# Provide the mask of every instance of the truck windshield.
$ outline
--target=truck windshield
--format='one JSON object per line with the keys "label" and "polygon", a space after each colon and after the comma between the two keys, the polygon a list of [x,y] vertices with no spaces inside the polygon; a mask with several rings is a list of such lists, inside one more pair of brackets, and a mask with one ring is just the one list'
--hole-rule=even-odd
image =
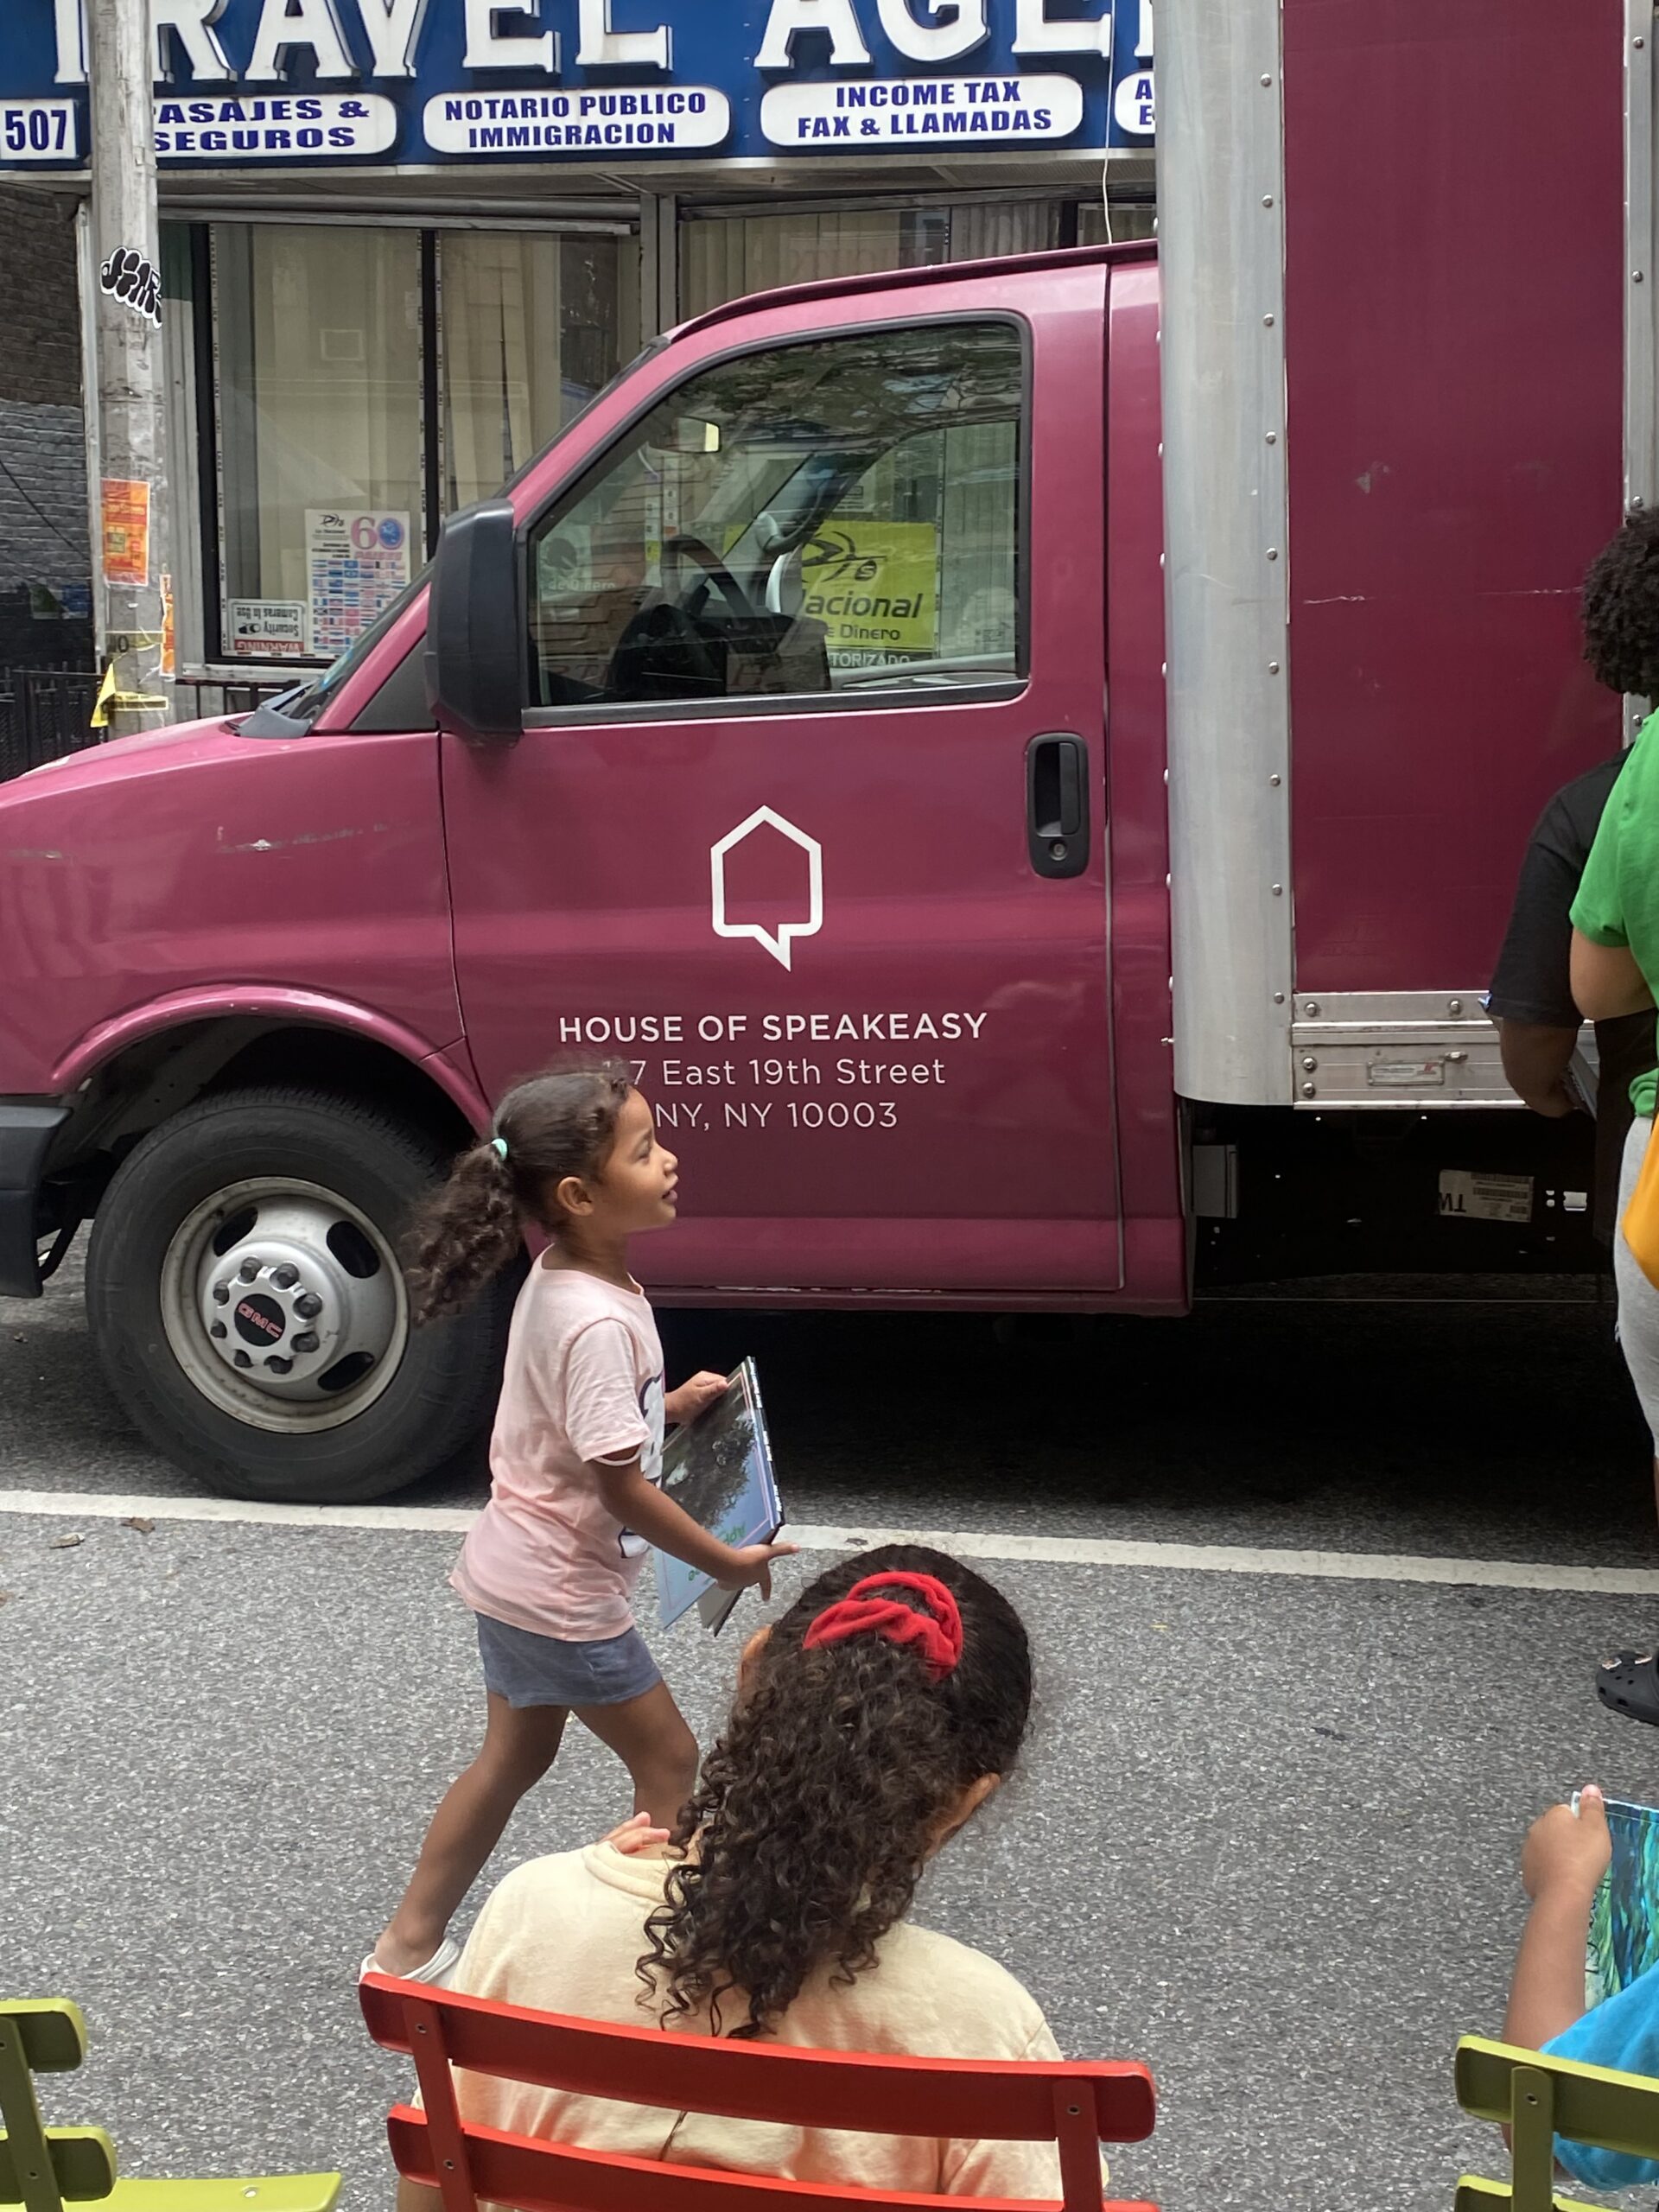
{"label": "truck windshield", "polygon": [[425,587],[432,569],[429,561],[349,649],[318,677],[264,702],[239,724],[240,734],[252,737],[291,737],[305,734],[313,727],[323,709]]}

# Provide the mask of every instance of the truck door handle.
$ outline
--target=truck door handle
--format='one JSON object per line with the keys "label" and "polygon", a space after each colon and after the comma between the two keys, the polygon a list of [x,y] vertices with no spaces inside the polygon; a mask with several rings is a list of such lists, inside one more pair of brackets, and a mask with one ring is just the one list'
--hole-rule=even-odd
{"label": "truck door handle", "polygon": [[1033,871],[1046,879],[1074,877],[1086,871],[1090,850],[1090,801],[1087,747],[1080,738],[1068,734],[1049,734],[1032,739],[1026,751],[1028,849]]}

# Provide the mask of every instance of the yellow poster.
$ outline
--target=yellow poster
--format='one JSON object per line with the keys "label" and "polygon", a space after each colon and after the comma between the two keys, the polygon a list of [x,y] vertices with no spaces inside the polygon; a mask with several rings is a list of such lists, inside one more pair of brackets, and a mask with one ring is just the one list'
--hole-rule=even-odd
{"label": "yellow poster", "polygon": [[849,518],[830,522],[817,533],[802,555],[805,615],[824,622],[831,667],[936,657],[939,649],[938,579],[938,532],[936,524]]}
{"label": "yellow poster", "polygon": [[143,480],[105,479],[101,483],[102,566],[105,583],[114,586],[142,586],[149,582],[150,486]]}
{"label": "yellow poster", "polygon": [[174,601],[171,575],[164,572],[162,577],[162,625],[161,645],[161,673],[164,679],[172,679],[176,672],[176,639]]}

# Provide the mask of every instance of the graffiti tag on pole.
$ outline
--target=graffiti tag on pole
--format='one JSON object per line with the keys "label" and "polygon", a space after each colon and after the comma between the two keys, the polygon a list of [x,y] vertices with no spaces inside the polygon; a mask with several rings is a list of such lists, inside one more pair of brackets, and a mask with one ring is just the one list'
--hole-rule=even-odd
{"label": "graffiti tag on pole", "polygon": [[102,263],[99,274],[100,289],[131,308],[138,315],[158,327],[162,323],[160,270],[134,248],[118,248]]}

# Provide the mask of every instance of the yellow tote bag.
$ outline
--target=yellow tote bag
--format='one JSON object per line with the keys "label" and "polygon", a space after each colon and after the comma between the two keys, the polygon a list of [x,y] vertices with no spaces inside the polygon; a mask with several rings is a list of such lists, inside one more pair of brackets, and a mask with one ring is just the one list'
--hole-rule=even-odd
{"label": "yellow tote bag", "polygon": [[1622,1232],[1631,1252],[1649,1281],[1659,1289],[1659,1145],[1654,1138],[1659,1132],[1659,1116],[1656,1116],[1637,1183],[1623,1216]]}

